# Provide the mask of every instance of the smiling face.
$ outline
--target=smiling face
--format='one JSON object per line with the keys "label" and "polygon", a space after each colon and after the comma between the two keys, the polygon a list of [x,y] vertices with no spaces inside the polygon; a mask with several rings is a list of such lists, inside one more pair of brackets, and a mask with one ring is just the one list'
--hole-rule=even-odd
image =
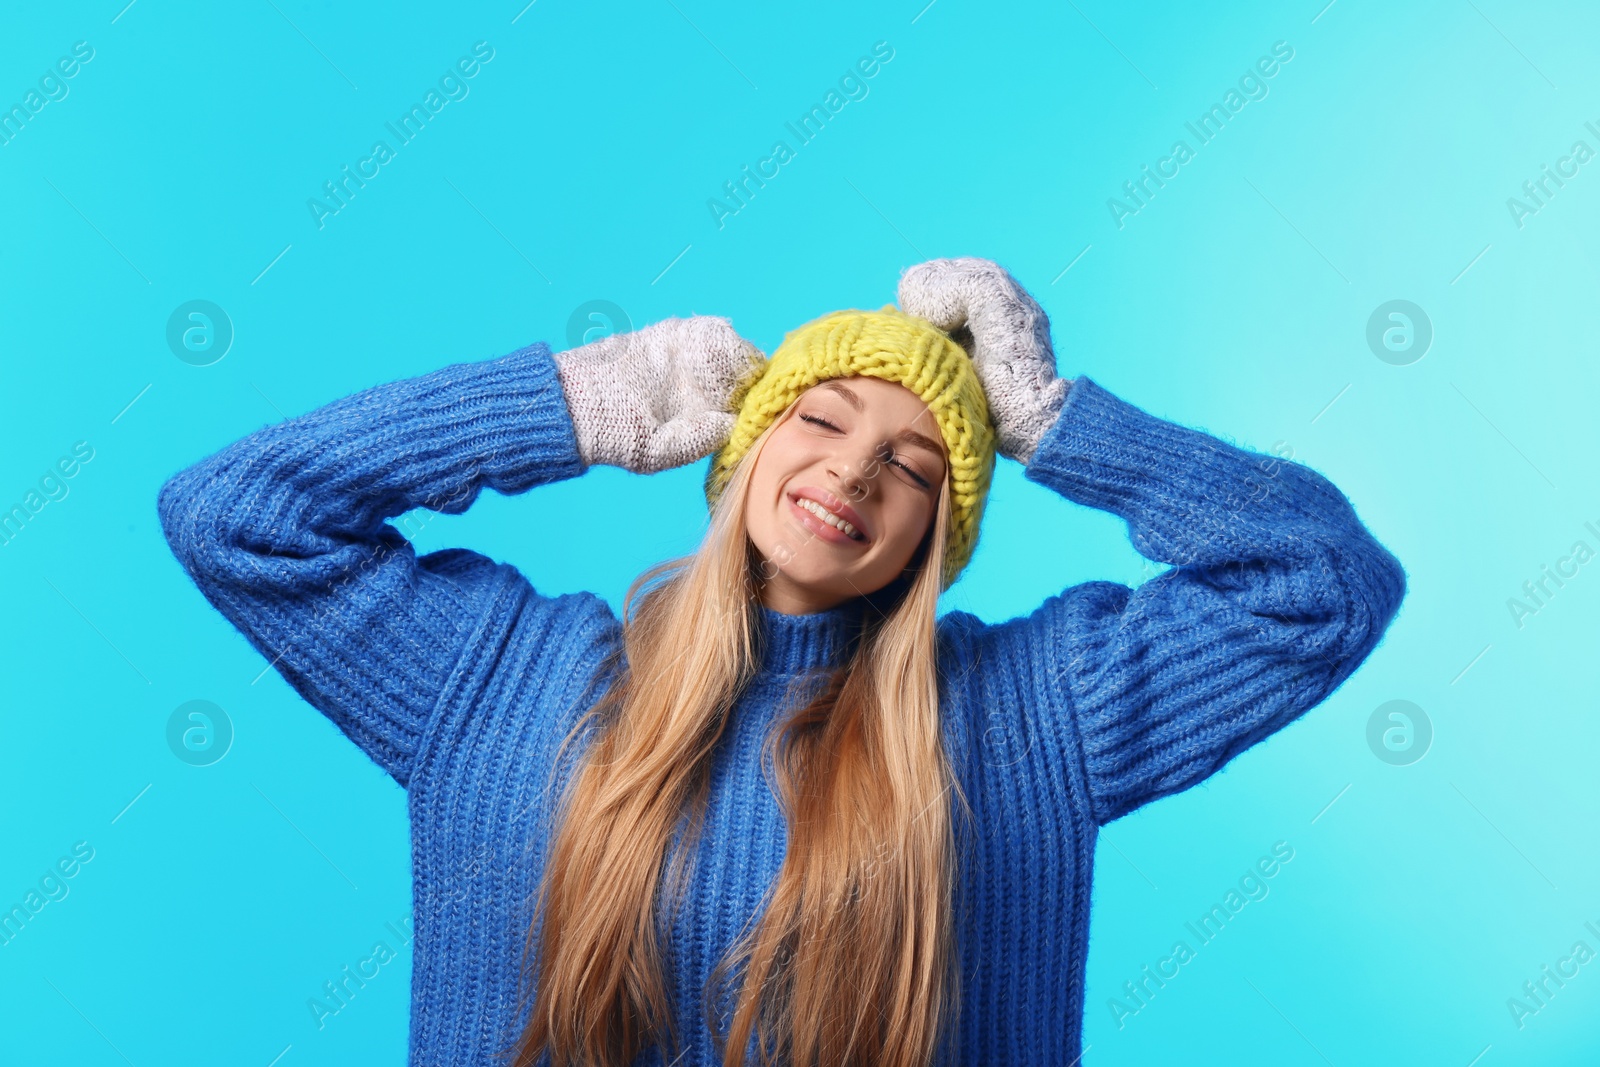
{"label": "smiling face", "polygon": [[826,380],[806,390],[771,431],[753,467],[745,514],[747,533],[760,558],[761,599],[766,606],[788,614],[810,614],[877,591],[901,575],[930,527],[946,468],[946,452],[936,419],[919,397],[904,385],[868,376]]}

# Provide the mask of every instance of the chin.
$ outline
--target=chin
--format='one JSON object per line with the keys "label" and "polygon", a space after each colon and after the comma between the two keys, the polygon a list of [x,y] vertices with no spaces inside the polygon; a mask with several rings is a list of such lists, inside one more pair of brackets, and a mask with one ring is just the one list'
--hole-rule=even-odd
{"label": "chin", "polygon": [[854,595],[851,585],[839,572],[817,573],[803,570],[797,571],[792,565],[782,568],[783,576],[794,586],[812,593],[827,595],[842,595],[842,591],[849,591],[850,595]]}

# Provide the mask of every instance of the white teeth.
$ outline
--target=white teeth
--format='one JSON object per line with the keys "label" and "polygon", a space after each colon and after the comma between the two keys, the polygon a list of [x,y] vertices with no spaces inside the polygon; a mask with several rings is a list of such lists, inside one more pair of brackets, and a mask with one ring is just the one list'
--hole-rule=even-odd
{"label": "white teeth", "polygon": [[823,520],[839,529],[847,535],[854,539],[862,539],[853,525],[834,514],[818,503],[808,498],[797,498],[797,503]]}

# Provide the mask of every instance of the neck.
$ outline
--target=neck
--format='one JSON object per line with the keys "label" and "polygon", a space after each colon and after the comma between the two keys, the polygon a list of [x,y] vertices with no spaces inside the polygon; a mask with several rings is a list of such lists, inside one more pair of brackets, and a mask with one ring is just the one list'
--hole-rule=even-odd
{"label": "neck", "polygon": [[761,604],[759,610],[763,641],[763,659],[762,674],[776,676],[795,675],[816,667],[839,665],[848,653],[852,639],[858,634],[862,623],[865,605],[861,598],[854,598],[829,608],[801,613],[784,611]]}

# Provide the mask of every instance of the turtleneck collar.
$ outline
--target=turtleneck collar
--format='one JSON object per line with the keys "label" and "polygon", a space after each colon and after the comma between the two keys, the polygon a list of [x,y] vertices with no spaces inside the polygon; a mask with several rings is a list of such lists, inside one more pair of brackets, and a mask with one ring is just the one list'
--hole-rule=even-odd
{"label": "turtleneck collar", "polygon": [[785,614],[758,603],[757,608],[765,638],[765,651],[761,675],[767,677],[785,677],[800,674],[813,667],[839,664],[847,654],[852,638],[859,630],[865,606],[860,597],[823,611],[798,615]]}

